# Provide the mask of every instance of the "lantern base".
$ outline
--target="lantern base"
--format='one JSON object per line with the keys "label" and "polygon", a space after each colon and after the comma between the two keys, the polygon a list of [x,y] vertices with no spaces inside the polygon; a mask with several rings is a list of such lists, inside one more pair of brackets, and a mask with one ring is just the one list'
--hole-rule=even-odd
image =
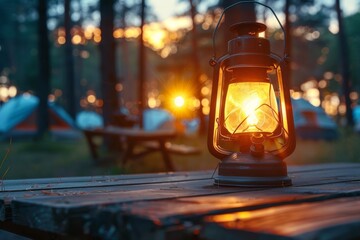
{"label": "lantern base", "polygon": [[250,155],[237,154],[240,156],[238,157],[231,156],[220,163],[218,174],[214,179],[214,185],[227,186],[252,187],[283,187],[292,185],[292,181],[287,175],[287,169],[286,165],[282,160],[270,155],[265,155],[261,158],[256,158]]}
{"label": "lantern base", "polygon": [[214,185],[221,186],[227,186],[248,187],[284,187],[291,186],[292,184],[291,180],[288,176],[284,177],[248,177],[226,176],[218,176],[214,177]]}

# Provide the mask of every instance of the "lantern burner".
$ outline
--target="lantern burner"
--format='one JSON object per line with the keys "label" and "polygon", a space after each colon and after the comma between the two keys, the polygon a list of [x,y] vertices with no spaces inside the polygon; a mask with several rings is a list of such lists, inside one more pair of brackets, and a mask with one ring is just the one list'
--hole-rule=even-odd
{"label": "lantern burner", "polygon": [[229,30],[234,33],[238,35],[236,36],[254,36],[258,37],[259,33],[264,32],[266,29],[267,28],[265,24],[257,22],[241,22],[232,25]]}
{"label": "lantern burner", "polygon": [[263,145],[265,140],[263,134],[259,133],[253,133],[250,139],[252,143],[250,149],[252,156],[261,158],[264,154],[264,145]]}

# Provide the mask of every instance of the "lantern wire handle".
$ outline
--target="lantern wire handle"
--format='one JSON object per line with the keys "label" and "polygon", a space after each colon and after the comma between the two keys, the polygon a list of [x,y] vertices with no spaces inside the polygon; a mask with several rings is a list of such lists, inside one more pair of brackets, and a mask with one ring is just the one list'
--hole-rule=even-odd
{"label": "lantern wire handle", "polygon": [[221,21],[224,15],[229,9],[238,5],[244,4],[248,4],[252,3],[254,4],[258,4],[270,10],[276,19],[281,29],[284,34],[284,57],[282,58],[286,58],[287,56],[286,49],[287,51],[287,41],[285,31],[280,21],[272,8],[262,3],[255,1],[245,1],[241,2],[235,3],[225,8],[222,13],[220,17],[214,30],[212,38],[213,46],[213,60],[216,60],[216,56],[215,39],[216,34]]}
{"label": "lantern wire handle", "polygon": [[215,174],[218,169],[220,162],[221,161],[219,161],[213,172],[213,173],[211,177],[213,179]]}

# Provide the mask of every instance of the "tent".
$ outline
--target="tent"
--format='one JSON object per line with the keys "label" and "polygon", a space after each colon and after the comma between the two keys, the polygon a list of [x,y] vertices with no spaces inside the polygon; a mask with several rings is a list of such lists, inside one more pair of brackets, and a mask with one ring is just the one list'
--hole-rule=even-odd
{"label": "tent", "polygon": [[360,133],[360,106],[355,106],[353,110],[353,114],[355,126],[355,131],[359,133]]}
{"label": "tent", "polygon": [[[153,131],[163,127],[171,127],[174,118],[170,112],[166,110],[158,108],[156,109],[145,109],[143,113],[143,126],[144,130],[149,131]],[[165,124],[167,124],[170,123],[170,126],[169,125],[165,126]]]}
{"label": "tent", "polygon": [[0,109],[0,133],[4,133],[8,132],[12,129],[17,125],[22,122],[33,112],[34,112],[38,105],[39,101],[37,97],[30,95],[22,95],[11,99],[3,105]]}
{"label": "tent", "polygon": [[76,117],[76,122],[77,126],[81,129],[87,129],[100,128],[104,126],[103,119],[101,115],[95,112],[91,111],[82,111],[78,113]]}
{"label": "tent", "polygon": [[[36,122],[37,109],[39,104],[39,99],[35,96],[28,94],[23,94],[11,99],[0,108],[0,136],[4,137],[17,136],[34,135],[37,129]],[[52,102],[49,102],[50,131],[58,136],[72,135],[74,138],[77,134],[76,130],[76,124],[64,109]]]}
{"label": "tent", "polygon": [[339,134],[336,123],[329,117],[321,107],[312,106],[314,105],[303,99],[292,99],[292,103],[294,119],[296,134],[299,138],[304,139],[311,139],[318,140],[322,139],[327,140],[333,140],[337,139]]}

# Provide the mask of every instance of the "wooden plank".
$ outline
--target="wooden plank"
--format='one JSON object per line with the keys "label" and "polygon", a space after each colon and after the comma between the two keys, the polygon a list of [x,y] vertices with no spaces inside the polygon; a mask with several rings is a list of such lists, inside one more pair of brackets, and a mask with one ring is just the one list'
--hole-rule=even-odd
{"label": "wooden plank", "polygon": [[347,178],[355,181],[360,179],[360,175],[358,174],[360,171],[360,165],[350,167],[342,168],[331,168],[326,170],[322,169],[306,171],[289,172],[289,176],[292,180],[294,186],[306,186],[317,185],[322,184],[335,183],[343,181],[347,181]]}
{"label": "wooden plank", "polygon": [[[121,185],[144,184],[162,182],[187,181],[210,178],[213,173],[212,169],[208,171],[186,172],[172,172],[166,173],[144,174],[115,175],[101,176],[70,177],[64,178],[53,178],[31,179],[5,180],[2,182],[0,194],[6,192],[19,191],[59,189],[72,188],[78,188],[104,186]],[[293,179],[294,183],[298,185],[310,184],[315,181],[329,181],[329,178],[319,180],[319,176],[323,177],[326,174],[336,178],[346,179],[347,175],[349,175],[349,170],[358,171],[360,168],[359,164],[325,164],[321,165],[289,166],[289,174]],[[354,176],[350,174],[350,179]],[[333,174],[337,171],[336,175]]]}
{"label": "wooden plank", "polygon": [[0,198],[5,193],[16,191],[34,191],[38,190],[63,189],[93,187],[98,187],[109,186],[150,184],[183,181],[191,181],[211,178],[213,171],[200,171],[198,172],[173,172],[149,174],[138,174],[98,176],[75,177],[57,178],[26,179],[10,180],[4,180],[1,185]]}
{"label": "wooden plank", "polygon": [[311,171],[326,171],[332,169],[339,169],[340,172],[343,169],[349,169],[355,167],[355,168],[359,168],[359,163],[327,163],[325,164],[316,164],[296,165],[288,165],[288,169],[290,173],[308,172]]}
{"label": "wooden plank", "polygon": [[252,236],[257,238],[276,239],[356,239],[360,238],[360,231],[357,230],[360,226],[360,197],[344,198],[318,202],[276,207],[252,211],[246,211],[212,216],[205,218],[205,225],[201,233],[201,237],[208,239],[219,239],[220,236],[226,236],[228,240],[245,238]]}

